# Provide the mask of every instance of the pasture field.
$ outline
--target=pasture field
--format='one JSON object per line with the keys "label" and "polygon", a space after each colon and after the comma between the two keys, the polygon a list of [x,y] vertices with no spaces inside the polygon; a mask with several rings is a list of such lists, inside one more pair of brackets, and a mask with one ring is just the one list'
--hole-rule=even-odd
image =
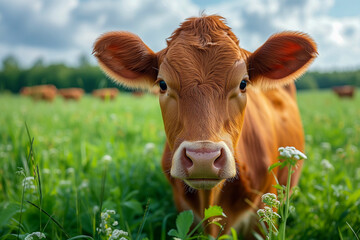
{"label": "pasture field", "polygon": [[[100,209],[115,210],[113,217],[119,224],[112,227],[121,229],[130,233],[129,239],[172,239],[166,234],[170,229],[175,227],[176,211],[173,204],[171,190],[161,170],[160,163],[165,137],[158,99],[148,95],[138,98],[124,93],[114,101],[104,102],[86,95],[80,102],[65,101],[59,98],[52,102],[35,102],[27,98],[14,95],[2,94],[0,98],[0,239],[17,239],[18,233],[21,239],[25,239],[25,234],[40,231],[46,234],[47,239],[66,239],[80,235],[88,235],[95,239],[105,239],[98,235]],[[298,100],[306,135],[306,154],[308,158],[305,162],[301,179],[293,202],[294,208],[288,221],[287,239],[358,239],[360,235],[360,98],[358,93],[355,99],[339,99],[329,91],[299,92]],[[25,122],[27,123],[33,141],[32,148],[26,131]],[[28,153],[32,149],[34,153],[34,159],[28,159]],[[34,177],[34,181],[30,178],[24,185],[25,177]],[[39,211],[40,205],[44,212]],[[35,175],[38,171],[40,178]]]}

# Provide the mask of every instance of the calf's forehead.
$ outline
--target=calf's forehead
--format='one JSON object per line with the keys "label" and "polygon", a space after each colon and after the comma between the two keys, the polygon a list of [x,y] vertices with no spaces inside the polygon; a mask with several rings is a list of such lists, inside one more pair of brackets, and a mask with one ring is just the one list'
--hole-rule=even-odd
{"label": "calf's forehead", "polygon": [[[246,59],[245,55],[241,51],[241,50],[234,42],[227,38],[222,41],[219,41],[205,47],[201,48],[183,40],[172,44],[167,50],[162,62],[160,66],[159,77],[165,79],[168,84],[182,88],[186,88],[189,85],[212,84],[225,89],[229,76],[238,65],[239,62],[245,63]],[[246,63],[242,65],[246,69]]]}

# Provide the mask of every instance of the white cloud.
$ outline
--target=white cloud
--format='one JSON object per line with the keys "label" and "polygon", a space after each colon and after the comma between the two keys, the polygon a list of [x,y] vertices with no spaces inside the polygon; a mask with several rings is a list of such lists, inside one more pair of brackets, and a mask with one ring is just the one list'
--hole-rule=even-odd
{"label": "white cloud", "polygon": [[211,12],[227,16],[229,24],[233,29],[236,35],[240,38],[241,46],[251,51],[253,51],[263,43],[273,33],[286,30],[300,31],[308,33],[317,42],[319,50],[319,57],[313,64],[312,68],[329,70],[336,69],[360,67],[360,49],[360,16],[356,17],[346,17],[338,18],[332,17],[328,14],[330,10],[334,5],[334,0],[309,0],[305,1],[265,0],[244,0],[246,1],[229,2],[217,5],[212,7]]}
{"label": "white cloud", "polygon": [[41,12],[45,14],[43,17],[45,20],[49,21],[53,24],[59,26],[65,26],[72,23],[68,22],[71,20],[71,13],[75,8],[79,6],[79,2],[76,0],[64,0],[58,1],[52,0],[50,1],[46,1],[42,2],[44,3],[41,9]]}
{"label": "white cloud", "polygon": [[158,51],[165,47],[166,40],[185,18],[199,15],[203,8],[207,14],[220,14],[226,18],[229,25],[240,40],[241,46],[253,52],[273,33],[286,30],[295,30],[309,33],[319,45],[319,55],[312,68],[325,69],[352,67],[360,67],[360,16],[354,17],[333,17],[329,15],[329,11],[334,5],[334,0],[294,0],[290,1],[282,0],[230,0],[216,3],[206,8],[197,6],[189,0],[160,0],[156,1],[148,0],[106,0],[102,1],[92,0],[65,0],[61,1],[49,0],[14,0],[10,1],[0,0],[0,60],[10,53],[16,56],[25,64],[29,65],[41,56],[46,61],[64,61],[73,64],[81,53],[90,55],[93,43],[98,36],[106,31],[119,30],[130,31],[140,36],[153,50]]}
{"label": "white cloud", "polygon": [[23,46],[18,46],[14,48],[8,45],[0,45],[0,52],[3,57],[10,55],[16,56],[18,61],[25,66],[31,66],[37,60],[41,59],[45,62],[58,63],[62,63],[65,61],[69,64],[74,65],[78,64],[78,59],[83,52],[79,49],[68,49],[61,51],[54,49],[48,49],[36,47],[32,47],[21,45]]}

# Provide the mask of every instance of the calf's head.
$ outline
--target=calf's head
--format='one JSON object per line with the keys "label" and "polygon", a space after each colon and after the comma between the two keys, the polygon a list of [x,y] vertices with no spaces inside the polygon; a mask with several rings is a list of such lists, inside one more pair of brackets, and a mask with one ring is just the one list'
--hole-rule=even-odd
{"label": "calf's head", "polygon": [[204,17],[187,19],[172,35],[167,41],[167,47],[156,54],[137,36],[128,32],[112,32],[102,35],[94,45],[94,54],[97,58],[102,69],[113,79],[130,88],[144,88],[158,86],[160,90],[159,98],[167,139],[167,143],[171,153],[169,168],[171,176],[182,180],[192,188],[201,189],[210,189],[222,181],[236,176],[238,170],[234,153],[239,140],[247,101],[247,91],[248,87],[267,88],[272,88],[287,84],[303,73],[316,55],[316,46],[312,39],[305,34],[297,32],[284,32],[272,36],[260,47],[253,54],[239,47],[239,41],[220,16],[205,16]]}

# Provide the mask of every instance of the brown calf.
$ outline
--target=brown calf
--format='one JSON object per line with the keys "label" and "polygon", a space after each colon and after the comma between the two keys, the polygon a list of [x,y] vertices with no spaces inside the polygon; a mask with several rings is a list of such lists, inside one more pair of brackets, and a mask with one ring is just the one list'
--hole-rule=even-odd
{"label": "brown calf", "polygon": [[60,89],[58,90],[58,94],[62,96],[65,100],[76,100],[76,101],[80,100],[84,93],[84,90],[81,88],[63,88],[65,89]]}
{"label": "brown calf", "polygon": [[334,87],[332,88],[336,95],[337,93],[338,97],[342,98],[344,97],[353,98],[355,92],[355,88],[354,86],[344,85],[345,86],[340,86]]}
{"label": "brown calf", "polygon": [[92,95],[95,97],[101,98],[103,100],[109,99],[112,100],[118,95],[119,91],[117,88],[105,88],[101,89],[97,89],[92,92]]}
{"label": "brown calf", "polygon": [[39,100],[52,101],[56,96],[57,90],[55,86],[53,85],[36,85],[38,86],[24,87],[20,90],[20,94],[25,96],[29,96],[35,100]]}
{"label": "brown calf", "polygon": [[[204,209],[212,205],[220,205],[227,216],[226,220],[225,233],[233,226],[248,237],[256,222],[253,206],[261,206],[260,198],[263,193],[274,192],[274,178],[267,168],[277,161],[279,146],[293,146],[302,151],[304,150],[304,138],[302,125],[295,97],[294,79],[304,73],[317,54],[316,44],[308,35],[298,32],[284,32],[273,35],[253,53],[241,48],[238,39],[220,16],[204,16],[197,18],[189,18],[177,29],[167,41],[167,47],[156,54],[137,36],[128,32],[110,32],[100,37],[94,45],[94,54],[103,70],[112,78],[130,88],[150,87],[157,83],[160,89],[159,100],[163,118],[167,139],[162,159],[163,170],[173,189],[175,203],[179,211],[192,209],[199,220],[203,218]],[[275,173],[282,185],[287,177],[285,169]],[[300,163],[292,180],[292,186],[298,182],[302,163]],[[205,230],[215,236],[218,230],[216,226],[212,225]],[[286,88],[282,87],[291,84]]]}

